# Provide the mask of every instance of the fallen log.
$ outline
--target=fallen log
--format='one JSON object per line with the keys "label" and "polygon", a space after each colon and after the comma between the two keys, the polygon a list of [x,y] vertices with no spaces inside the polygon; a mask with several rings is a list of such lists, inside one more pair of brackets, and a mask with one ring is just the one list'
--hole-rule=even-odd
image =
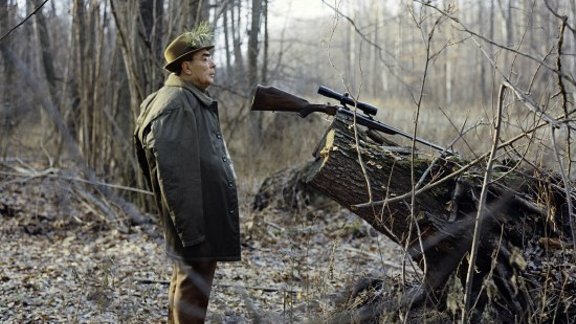
{"label": "fallen log", "polygon": [[[355,213],[377,230],[404,247],[425,275],[421,285],[407,294],[400,304],[396,303],[395,307],[411,308],[423,306],[442,311],[450,308],[452,312],[462,312],[448,305],[453,298],[455,277],[463,288],[466,284],[466,271],[486,161],[479,160],[472,164],[455,156],[441,157],[412,156],[409,151],[375,143],[363,135],[356,139],[354,128],[346,118],[337,114],[315,153],[316,159],[302,169],[302,176],[307,184]],[[488,313],[505,322],[568,322],[576,317],[576,271],[572,223],[565,199],[566,194],[558,178],[535,169],[519,170],[506,164],[496,166],[494,181],[489,185],[486,211],[481,219],[480,242],[472,282],[473,318],[479,319]],[[371,317],[391,311],[391,302],[371,303],[361,312]]]}

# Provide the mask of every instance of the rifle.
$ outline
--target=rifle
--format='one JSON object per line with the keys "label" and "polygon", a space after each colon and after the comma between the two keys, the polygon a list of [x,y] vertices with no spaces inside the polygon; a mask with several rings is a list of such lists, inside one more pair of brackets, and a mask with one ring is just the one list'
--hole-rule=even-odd
{"label": "rifle", "polygon": [[[377,114],[378,108],[366,103],[354,100],[347,93],[341,94],[323,86],[319,87],[318,92],[319,94],[339,101],[341,105],[321,104],[314,104],[302,98],[271,86],[267,87],[257,85],[251,108],[252,111],[276,111],[297,112],[302,119],[314,112],[320,112],[334,116],[339,113],[345,116],[348,120],[353,121],[354,119],[357,124],[365,126],[369,129],[392,135],[399,135],[433,148],[439,151],[443,154],[452,154],[454,153],[450,150],[428,141],[411,135],[391,126],[374,119],[372,116]],[[347,105],[353,106],[363,113],[358,113],[350,109]]]}

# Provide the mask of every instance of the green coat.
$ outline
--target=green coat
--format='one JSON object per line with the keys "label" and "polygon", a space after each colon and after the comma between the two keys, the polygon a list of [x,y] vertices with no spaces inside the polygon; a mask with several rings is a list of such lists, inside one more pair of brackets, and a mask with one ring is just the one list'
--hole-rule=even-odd
{"label": "green coat", "polygon": [[164,229],[168,255],[179,260],[188,261],[210,260],[229,261],[240,259],[240,243],[238,203],[235,174],[220,128],[217,103],[205,93],[181,80],[178,76],[171,74],[162,88],[145,99],[141,106],[141,113],[137,121],[134,136],[135,146],[141,168],[155,196]]}

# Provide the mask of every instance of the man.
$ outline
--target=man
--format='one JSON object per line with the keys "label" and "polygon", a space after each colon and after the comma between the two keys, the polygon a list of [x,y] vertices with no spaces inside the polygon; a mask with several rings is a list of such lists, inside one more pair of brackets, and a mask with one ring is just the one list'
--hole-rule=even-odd
{"label": "man", "polygon": [[211,53],[212,47],[210,29],[203,23],[196,30],[180,35],[167,46],[164,53],[166,61],[165,69],[171,72],[162,88],[145,99],[141,106],[141,113],[137,121],[134,137],[139,163],[147,181],[154,193],[162,222],[168,256],[174,261],[173,272],[169,295],[169,323],[204,323],[205,316],[217,261],[240,261],[239,214],[235,175],[219,124],[217,103],[205,91],[214,82],[215,68]]}

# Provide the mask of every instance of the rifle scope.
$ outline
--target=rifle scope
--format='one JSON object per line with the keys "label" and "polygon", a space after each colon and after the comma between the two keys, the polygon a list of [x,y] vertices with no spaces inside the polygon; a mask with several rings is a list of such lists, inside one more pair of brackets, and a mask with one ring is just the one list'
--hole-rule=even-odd
{"label": "rifle scope", "polygon": [[334,99],[338,100],[342,105],[348,105],[356,107],[362,110],[365,114],[370,115],[377,115],[378,108],[364,102],[356,101],[350,97],[348,93],[342,94],[336,92],[324,86],[320,86],[318,90],[318,94]]}

